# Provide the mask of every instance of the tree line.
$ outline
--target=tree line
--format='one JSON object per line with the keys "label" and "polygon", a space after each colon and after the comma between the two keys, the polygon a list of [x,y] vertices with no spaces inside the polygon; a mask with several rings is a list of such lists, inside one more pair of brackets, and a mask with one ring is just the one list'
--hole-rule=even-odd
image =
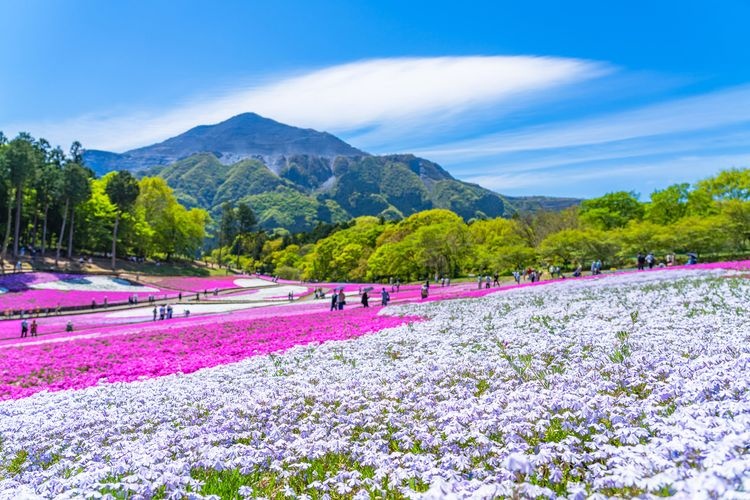
{"label": "tree line", "polygon": [[163,179],[155,177],[136,178],[128,171],[113,172],[99,178],[84,164],[82,144],[74,142],[67,153],[59,146],[53,147],[44,139],[35,139],[26,132],[9,141],[0,131],[0,211],[3,215],[4,234],[0,251],[0,270],[9,257],[15,260],[25,253],[44,259],[54,249],[55,266],[63,256],[69,258],[82,254],[109,254],[114,269],[118,253],[142,257],[160,256],[169,259],[176,255],[195,258],[202,249],[210,219],[207,212],[201,209],[188,209],[179,203],[172,190]]}
{"label": "tree line", "polygon": [[687,253],[696,253],[703,259],[715,260],[748,255],[750,239],[750,169],[731,169],[694,184],[682,183],[654,191],[645,202],[634,192],[613,192],[559,212],[522,213],[510,218],[465,221],[453,212],[439,209],[420,212],[401,220],[389,221],[376,217],[361,217],[342,224],[319,224],[314,231],[299,234],[254,232],[223,232],[232,240],[222,239],[210,256],[213,261],[232,265],[247,271],[261,271],[292,279],[346,281],[382,280],[390,277],[411,280],[437,275],[454,277],[475,273],[510,273],[517,269],[555,266],[570,270],[580,265],[586,267],[594,260],[602,260],[605,267],[632,266],[637,254],[652,252],[663,261],[665,254],[675,254],[678,263],[687,260]]}

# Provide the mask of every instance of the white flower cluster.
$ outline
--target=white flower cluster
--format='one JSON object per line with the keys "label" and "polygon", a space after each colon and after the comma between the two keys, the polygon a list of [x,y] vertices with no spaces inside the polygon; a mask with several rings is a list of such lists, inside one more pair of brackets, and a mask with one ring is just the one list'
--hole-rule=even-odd
{"label": "white flower cluster", "polygon": [[350,340],[295,348],[283,354],[252,358],[235,364],[130,384],[104,384],[87,390],[47,393],[0,404],[0,497],[125,495],[132,498],[221,496],[362,497],[386,493],[414,497],[558,497],[660,495],[699,497],[739,495],[750,490],[750,331],[748,320],[750,281],[718,271],[648,273],[514,290],[472,300],[458,300],[390,308],[389,314],[423,315],[429,320]]}

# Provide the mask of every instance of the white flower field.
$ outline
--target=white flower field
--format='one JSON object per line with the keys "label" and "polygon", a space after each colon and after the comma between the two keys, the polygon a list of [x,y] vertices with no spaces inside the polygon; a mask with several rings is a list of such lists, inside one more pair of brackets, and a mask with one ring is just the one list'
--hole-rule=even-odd
{"label": "white flower field", "polygon": [[0,498],[38,497],[194,498],[213,495],[222,497],[377,498],[607,497],[614,496],[740,497],[750,495],[750,282],[737,271],[684,270],[647,272],[504,291],[481,298],[442,301],[385,308],[381,314],[419,316],[426,319],[353,339],[300,346],[279,354],[252,357],[238,363],[130,383],[101,384],[87,389],[44,393],[0,403]]}

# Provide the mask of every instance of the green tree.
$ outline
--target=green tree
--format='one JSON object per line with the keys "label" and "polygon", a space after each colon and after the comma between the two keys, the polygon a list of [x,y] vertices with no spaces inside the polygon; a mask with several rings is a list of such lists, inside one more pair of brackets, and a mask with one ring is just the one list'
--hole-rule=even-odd
{"label": "green tree", "polygon": [[61,198],[64,185],[64,181],[63,166],[65,162],[65,156],[62,150],[58,147],[49,151],[44,163],[38,171],[34,185],[37,196],[37,202],[42,213],[43,221],[41,244],[41,253],[43,259],[46,254],[49,212],[51,205]]}
{"label": "green tree", "polygon": [[157,177],[144,177],[139,184],[140,189],[136,204],[137,214],[141,214],[151,231],[151,246],[155,251],[166,255],[167,260],[171,259],[173,255],[178,254],[192,257],[202,244],[205,237],[205,226],[208,220],[208,213],[201,209],[194,209],[188,210],[178,202],[173,192],[164,179]]}
{"label": "green tree", "polygon": [[569,266],[575,263],[583,264],[600,258],[605,263],[612,263],[613,259],[619,249],[615,242],[610,240],[605,232],[596,230],[580,230],[572,229],[558,232],[547,237],[541,244],[539,248],[540,256],[549,262]]}
{"label": "green tree", "polygon": [[303,260],[304,275],[308,279],[316,279],[320,280],[329,279],[337,281],[352,280],[363,280],[367,272],[367,262],[374,249],[376,241],[385,228],[376,217],[364,216],[355,219],[355,224],[350,228],[336,232],[318,242],[310,253]]}
{"label": "green tree", "polygon": [[[79,205],[77,210],[78,214],[77,219],[80,221],[78,225],[77,238],[83,248],[106,253],[111,242],[111,231],[116,215],[116,208],[112,203],[106,193],[106,186],[109,179],[113,174],[108,174],[101,178],[90,180],[91,196]],[[80,180],[85,179],[85,172],[80,172]],[[147,240],[148,236],[140,240]]]}
{"label": "green tree", "polygon": [[736,252],[745,250],[748,246],[748,241],[750,241],[750,201],[743,201],[736,199],[725,201],[721,208],[721,213],[727,218],[727,230],[728,236],[732,243],[732,250]]}
{"label": "green tree", "polygon": [[63,169],[63,186],[61,192],[65,202],[63,210],[63,215],[62,222],[58,238],[55,261],[57,267],[61,253],[62,243],[66,228],[69,213],[72,214],[75,207],[89,198],[91,194],[91,187],[90,183],[89,172],[78,163],[68,162]]}
{"label": "green tree", "polygon": [[642,219],[644,214],[644,206],[638,200],[638,196],[632,192],[612,192],[598,198],[589,199],[582,202],[579,213],[582,221],[593,228],[601,230],[608,230],[625,226],[629,221]]}
{"label": "green tree", "polygon": [[650,252],[661,253],[671,252],[671,243],[669,237],[669,227],[648,221],[632,221],[625,227],[610,233],[610,237],[619,246],[619,255],[623,258],[630,259],[640,252],[644,253]]}
{"label": "green tree", "polygon": [[[5,154],[5,176],[7,197],[9,201],[15,196],[15,214],[14,233],[13,256],[17,257],[19,253],[19,242],[24,186],[27,180],[34,175],[35,171],[42,162],[42,152],[35,146],[33,138],[28,134],[22,133],[8,144]],[[0,255],[0,261],[4,262],[9,241],[10,229],[12,222],[12,204],[8,202],[6,236],[3,244],[2,255]]]}
{"label": "green tree", "polygon": [[543,210],[533,213],[525,213],[515,216],[519,225],[519,231],[526,241],[528,246],[537,247],[548,235],[567,229],[577,229],[580,227],[579,212],[579,207],[573,206],[561,211],[555,211]]}
{"label": "green tree", "polygon": [[730,247],[730,221],[726,215],[713,215],[711,216],[691,216],[683,218],[670,226],[666,241],[679,253],[694,252],[700,254],[707,254],[719,252]]}
{"label": "green tree", "polygon": [[743,201],[750,200],[750,169],[730,169],[719,172],[716,176],[703,180],[698,183],[698,190],[702,190],[709,194],[714,200],[738,200]]}
{"label": "green tree", "polygon": [[5,258],[10,232],[10,222],[12,214],[10,207],[12,206],[9,199],[10,193],[9,172],[7,168],[7,160],[6,155],[8,147],[7,146],[7,141],[4,135],[0,131],[0,180],[3,188],[1,192],[5,197],[5,204],[8,209],[6,220],[6,230],[3,242],[3,247],[0,253],[0,272],[5,273]]}
{"label": "green tree", "polygon": [[123,214],[132,209],[139,195],[139,184],[129,171],[117,171],[109,180],[106,187],[106,192],[111,202],[116,208],[116,213],[112,236],[111,266],[114,271],[116,268],[116,255],[118,226]]}
{"label": "green tree", "polygon": [[236,226],[235,229],[236,235],[234,244],[236,248],[237,263],[236,267],[240,267],[239,261],[242,248],[248,235],[254,230],[257,225],[257,219],[255,214],[251,207],[246,203],[239,203],[236,209],[236,213],[234,218]]}
{"label": "green tree", "polygon": [[646,206],[645,219],[656,224],[668,224],[680,219],[687,214],[688,202],[690,190],[690,184],[686,183],[672,185],[662,190],[656,190],[651,194],[650,201]]}

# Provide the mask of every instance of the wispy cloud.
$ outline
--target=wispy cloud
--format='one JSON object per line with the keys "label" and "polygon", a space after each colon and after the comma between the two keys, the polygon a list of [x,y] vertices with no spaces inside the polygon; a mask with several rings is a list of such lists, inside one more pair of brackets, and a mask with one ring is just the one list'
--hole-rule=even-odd
{"label": "wispy cloud", "polygon": [[750,122],[750,85],[715,92],[643,107],[638,109],[581,120],[563,122],[494,134],[489,134],[474,139],[446,144],[417,151],[420,154],[447,161],[457,158],[478,157],[523,151],[533,151],[573,147],[622,141],[639,138],[688,132]]}
{"label": "wispy cloud", "polygon": [[614,161],[602,161],[595,165],[587,164],[564,169],[553,167],[530,176],[527,172],[504,171],[466,176],[465,179],[501,193],[525,195],[532,194],[581,197],[598,196],[606,192],[618,189],[639,191],[645,200],[654,189],[660,189],[671,184],[681,182],[693,182],[714,174],[721,168],[747,167],[750,163],[750,151],[733,154],[709,154],[679,155],[656,159],[651,157],[622,159]]}
{"label": "wispy cloud", "polygon": [[289,124],[337,132],[367,129],[369,139],[375,133],[386,137],[400,134],[403,128],[433,125],[438,117],[444,118],[474,111],[479,112],[487,105],[512,107],[517,100],[539,93],[612,73],[613,68],[606,64],[574,59],[521,56],[477,56],[473,57],[399,58],[368,60],[324,68],[297,75],[265,80],[261,85],[244,86],[208,96],[199,96],[171,109],[94,113],[58,122],[2,124],[0,128],[12,133],[24,129],[57,143],[68,143],[76,138],[88,147],[119,151],[163,140],[200,124],[217,123],[241,112],[252,111]]}
{"label": "wispy cloud", "polygon": [[594,117],[562,121],[486,134],[469,140],[455,141],[421,149],[414,152],[446,165],[454,175],[504,193],[564,194],[574,196],[593,196],[618,186],[646,193],[673,182],[692,181],[709,176],[724,168],[750,166],[750,86],[741,86],[644,106],[625,111],[604,113]]}

